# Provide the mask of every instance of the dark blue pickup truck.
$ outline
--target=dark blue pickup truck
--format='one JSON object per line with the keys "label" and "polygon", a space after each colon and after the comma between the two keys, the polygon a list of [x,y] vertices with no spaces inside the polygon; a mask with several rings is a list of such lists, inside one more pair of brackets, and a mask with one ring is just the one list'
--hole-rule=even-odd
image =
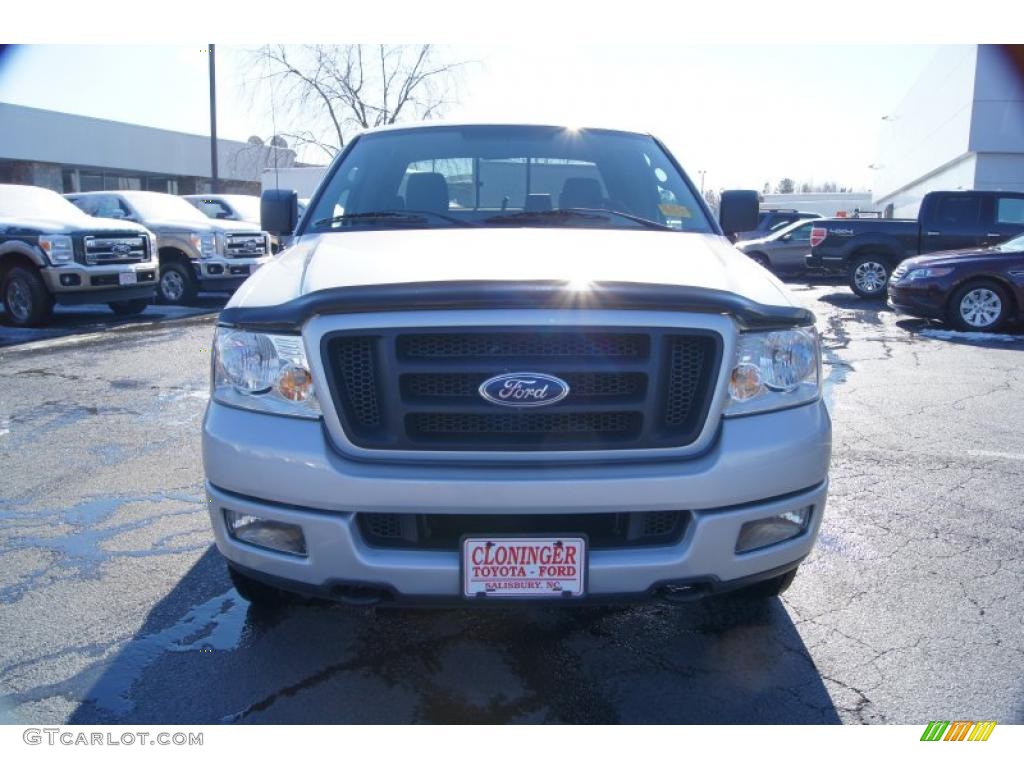
{"label": "dark blue pickup truck", "polygon": [[925,253],[991,247],[1024,232],[1024,192],[943,191],[929,193],[923,198],[918,219],[860,219],[842,218],[817,220],[811,232],[811,253],[806,259],[808,270],[814,273],[846,276],[853,291],[864,299],[884,296],[891,271],[904,259]]}

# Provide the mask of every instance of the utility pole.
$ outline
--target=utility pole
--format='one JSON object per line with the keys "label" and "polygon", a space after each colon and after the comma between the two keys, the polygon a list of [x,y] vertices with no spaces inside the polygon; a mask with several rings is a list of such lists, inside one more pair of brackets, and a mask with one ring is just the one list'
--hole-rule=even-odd
{"label": "utility pole", "polygon": [[706,171],[704,170],[699,170],[698,172],[700,175],[701,182],[700,191],[702,197],[704,193],[705,176]]}
{"label": "utility pole", "polygon": [[212,192],[215,193],[219,192],[218,160],[217,151],[216,93],[215,74],[215,44],[209,44],[209,88],[211,135],[211,170]]}

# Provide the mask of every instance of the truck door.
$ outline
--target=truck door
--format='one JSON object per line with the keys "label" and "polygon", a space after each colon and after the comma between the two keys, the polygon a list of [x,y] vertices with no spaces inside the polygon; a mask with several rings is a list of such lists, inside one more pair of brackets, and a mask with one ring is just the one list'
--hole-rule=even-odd
{"label": "truck door", "polygon": [[1024,232],[1024,194],[1004,193],[992,193],[988,198],[984,216],[986,223],[983,245],[988,246],[999,244]]}
{"label": "truck door", "polygon": [[968,193],[960,195],[956,194],[942,195],[928,211],[921,211],[925,218],[920,222],[921,230],[921,253],[927,253],[937,251],[966,249],[980,247],[985,239],[986,231],[982,222],[982,195]]}
{"label": "truck door", "polygon": [[775,245],[770,252],[770,260],[773,266],[782,271],[799,271],[805,267],[805,257],[811,253],[810,238],[810,232],[815,223],[809,222],[776,239]]}

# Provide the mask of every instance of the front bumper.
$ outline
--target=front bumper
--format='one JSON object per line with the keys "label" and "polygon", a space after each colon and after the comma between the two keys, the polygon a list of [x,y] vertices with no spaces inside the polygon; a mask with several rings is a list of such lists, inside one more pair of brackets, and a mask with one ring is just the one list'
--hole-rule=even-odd
{"label": "front bumper", "polygon": [[265,264],[269,262],[272,256],[268,255],[263,257],[253,258],[234,258],[228,259],[217,257],[194,262],[198,281],[201,289],[211,291],[221,291],[236,290],[252,274]]}
{"label": "front bumper", "polygon": [[[159,276],[159,267],[156,259],[151,261],[128,264],[88,266],[76,263],[54,267],[41,268],[40,272],[48,290],[59,304],[82,304],[103,303],[153,297]],[[128,285],[121,285],[119,275],[124,273],[134,273],[136,282]]]}
{"label": "front bumper", "polygon": [[804,267],[808,274],[831,277],[840,277],[847,275],[848,267],[845,257],[824,257],[820,255],[811,254],[804,258]]}
{"label": "front bumper", "polygon": [[889,284],[887,305],[893,310],[913,316],[936,319],[944,319],[949,290],[946,287],[935,282],[919,281],[911,285]]}
{"label": "front bumper", "polygon": [[[337,589],[371,587],[399,602],[459,600],[461,583],[458,552],[369,547],[359,532],[354,512],[525,514],[691,510],[692,519],[682,540],[673,545],[595,550],[589,560],[588,593],[591,598],[646,597],[665,584],[728,584],[791,567],[808,554],[816,537],[826,500],[831,431],[828,415],[821,401],[785,411],[724,421],[714,446],[701,457],[649,463],[534,467],[396,464],[350,461],[333,449],[321,423],[246,412],[211,402],[204,421],[203,450],[210,514],[219,551],[240,569],[300,591],[322,594]],[[304,527],[309,556],[295,557],[250,546],[229,537],[224,521],[224,508]],[[812,505],[814,511],[808,529],[797,538],[753,552],[736,555],[736,540],[742,523]]]}

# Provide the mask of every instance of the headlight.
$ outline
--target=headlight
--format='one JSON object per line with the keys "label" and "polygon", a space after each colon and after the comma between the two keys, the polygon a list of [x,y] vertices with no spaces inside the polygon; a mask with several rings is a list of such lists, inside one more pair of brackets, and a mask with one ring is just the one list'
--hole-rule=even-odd
{"label": "headlight", "polygon": [[903,280],[910,281],[942,277],[948,275],[953,271],[953,267],[935,267],[931,268],[924,268],[914,269],[908,272]]}
{"label": "headlight", "polygon": [[321,413],[301,337],[255,333],[227,328],[218,328],[215,335],[212,358],[212,396],[214,400],[227,405],[275,414],[317,419]]}
{"label": "headlight", "polygon": [[190,238],[192,245],[198,252],[201,259],[206,259],[211,258],[215,255],[216,251],[215,237],[213,233],[191,233]]}
{"label": "headlight", "polygon": [[800,328],[790,330],[740,334],[736,358],[729,380],[729,401],[724,412],[726,416],[742,415],[786,408],[816,400],[820,394],[820,379],[821,359],[817,331],[813,328]]}
{"label": "headlight", "polygon": [[46,254],[51,263],[55,265],[68,263],[73,261],[73,246],[71,237],[64,235],[50,235],[40,237],[38,243],[40,247]]}

